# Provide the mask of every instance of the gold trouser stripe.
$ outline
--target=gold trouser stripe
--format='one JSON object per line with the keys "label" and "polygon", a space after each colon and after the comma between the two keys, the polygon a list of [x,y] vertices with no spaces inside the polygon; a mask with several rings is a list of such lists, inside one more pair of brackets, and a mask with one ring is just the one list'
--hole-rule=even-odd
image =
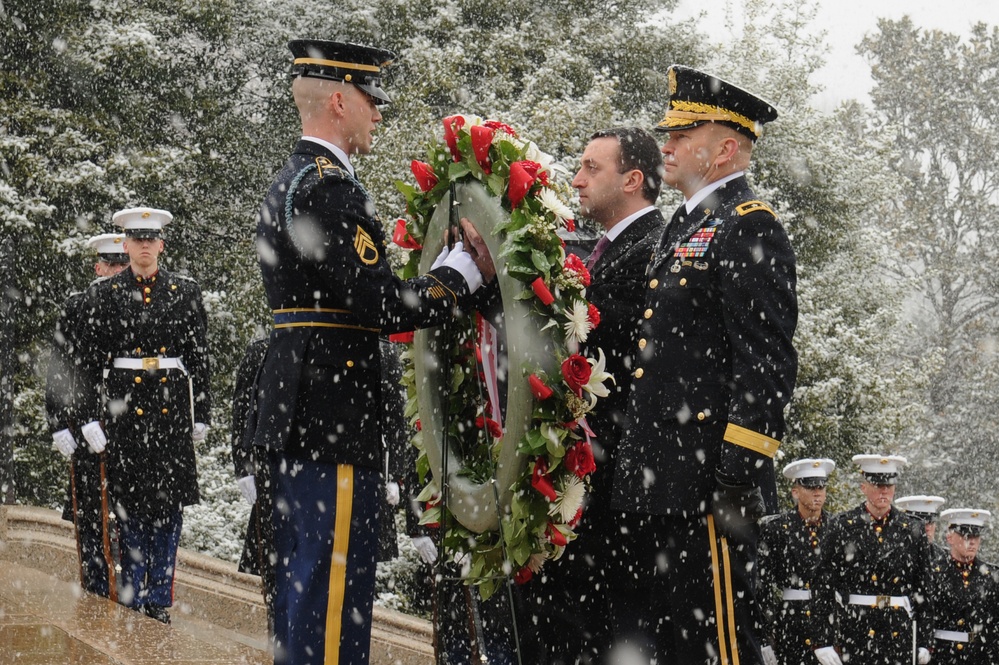
{"label": "gold trouser stripe", "polygon": [[714,519],[712,515],[707,515],[708,534],[711,551],[711,565],[713,577],[713,585],[715,597],[716,627],[717,627],[720,658],[720,665],[729,665],[728,650],[724,634],[722,587],[720,578],[718,545],[715,534]]}
{"label": "gold trouser stripe", "polygon": [[780,441],[765,435],[729,422],[723,437],[726,442],[743,447],[773,459],[780,446]]}
{"label": "gold trouser stripe", "polygon": [[272,314],[299,312],[317,312],[336,313],[351,314],[350,310],[326,308],[284,308],[272,310]]}
{"label": "gold trouser stripe", "polygon": [[373,65],[366,65],[355,63],[316,58],[306,58],[296,58],[293,63],[295,65],[306,64],[310,64],[362,71],[375,72],[380,72],[380,67]]}
{"label": "gold trouser stripe", "polygon": [[353,465],[342,464],[337,466],[337,480],[335,528],[330,574],[326,623],[325,650],[325,665],[337,665],[339,661],[342,621],[346,582],[347,557],[349,546],[353,491]]}
{"label": "gold trouser stripe", "polygon": [[729,644],[732,654],[732,659],[733,665],[740,665],[738,647],[736,636],[736,629],[734,605],[734,596],[732,587],[731,566],[729,550],[727,538],[722,536],[720,540],[724,564],[726,596],[726,608],[728,612],[729,634],[728,633]]}
{"label": "gold trouser stripe", "polygon": [[320,327],[346,329],[358,330],[377,333],[382,330],[379,328],[374,328],[352,325],[317,322],[298,322],[294,323],[275,324],[273,328],[278,329],[301,327]]}

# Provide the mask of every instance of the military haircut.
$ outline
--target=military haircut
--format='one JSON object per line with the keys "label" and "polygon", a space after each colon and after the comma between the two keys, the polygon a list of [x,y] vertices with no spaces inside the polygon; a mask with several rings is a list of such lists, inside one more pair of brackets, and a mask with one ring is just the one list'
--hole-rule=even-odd
{"label": "military haircut", "polygon": [[657,140],[649,132],[637,127],[618,127],[599,130],[590,137],[590,141],[602,138],[617,138],[620,150],[620,174],[634,169],[641,171],[644,177],[643,196],[649,203],[655,203],[660,194],[664,173],[663,158]]}

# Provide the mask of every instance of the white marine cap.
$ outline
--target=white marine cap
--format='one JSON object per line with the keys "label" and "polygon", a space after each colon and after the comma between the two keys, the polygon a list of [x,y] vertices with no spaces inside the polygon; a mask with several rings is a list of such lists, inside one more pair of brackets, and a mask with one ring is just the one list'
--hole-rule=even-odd
{"label": "white marine cap", "polygon": [[990,524],[991,519],[991,515],[990,511],[981,509],[949,509],[940,514],[941,518],[948,523],[948,528],[969,535],[980,535],[981,530]]}
{"label": "white marine cap", "polygon": [[87,240],[87,246],[94,250],[99,256],[100,260],[110,263],[129,263],[129,258],[124,250],[123,243],[126,236],[122,234],[107,233],[93,236]]}
{"label": "white marine cap", "polygon": [[876,485],[892,485],[896,484],[901,467],[907,464],[907,459],[901,456],[893,455],[879,455],[861,454],[852,456],[852,461],[856,463],[860,468],[867,481]]}
{"label": "white marine cap", "polygon": [[940,507],[947,501],[942,497],[930,495],[913,495],[896,499],[894,503],[896,507],[905,512],[925,519],[933,519],[938,512]]}
{"label": "white marine cap", "polygon": [[836,462],[827,458],[805,458],[790,463],[783,468],[783,474],[787,479],[806,487],[824,487],[827,483],[829,474],[836,468]]}
{"label": "white marine cap", "polygon": [[133,238],[160,238],[163,228],[172,221],[173,216],[169,211],[158,209],[141,207],[120,210],[112,215],[112,222],[123,228],[126,235]]}

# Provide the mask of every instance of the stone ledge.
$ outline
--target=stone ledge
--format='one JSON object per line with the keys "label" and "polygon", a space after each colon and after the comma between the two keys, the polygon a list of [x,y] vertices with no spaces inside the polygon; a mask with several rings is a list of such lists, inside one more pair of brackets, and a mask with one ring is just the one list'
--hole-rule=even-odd
{"label": "stone ledge", "polygon": [[[178,553],[178,566],[175,591],[175,609],[191,617],[226,630],[232,638],[263,651],[267,648],[266,613],[261,596],[259,577],[238,572],[236,565],[181,548]],[[5,505],[0,507],[0,561],[10,561],[45,573],[66,582],[78,582],[78,564],[72,523],[62,520],[58,512],[44,508]],[[433,662],[432,631],[428,622],[388,609],[375,607],[372,635],[371,665],[429,665]]]}

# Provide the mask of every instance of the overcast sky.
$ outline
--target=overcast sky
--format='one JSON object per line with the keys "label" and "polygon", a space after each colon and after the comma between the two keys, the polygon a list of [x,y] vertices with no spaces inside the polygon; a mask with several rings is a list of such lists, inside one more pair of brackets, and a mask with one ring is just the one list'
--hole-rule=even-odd
{"label": "overcast sky", "polygon": [[[907,15],[921,28],[936,29],[959,34],[968,34],[971,25],[979,21],[994,26],[999,25],[999,0],[862,0],[819,0],[819,10],[815,23],[828,32],[827,41],[831,47],[826,66],[818,75],[816,82],[826,85],[827,91],[816,100],[816,106],[827,111],[848,97],[866,100],[871,84],[867,63],[855,53],[855,47],[866,33],[874,33],[878,18],[885,17],[895,19]],[[683,18],[696,16],[701,10],[707,13],[707,20],[724,22],[726,11],[735,12],[735,25],[741,21],[744,0],[681,0],[677,14]]]}

